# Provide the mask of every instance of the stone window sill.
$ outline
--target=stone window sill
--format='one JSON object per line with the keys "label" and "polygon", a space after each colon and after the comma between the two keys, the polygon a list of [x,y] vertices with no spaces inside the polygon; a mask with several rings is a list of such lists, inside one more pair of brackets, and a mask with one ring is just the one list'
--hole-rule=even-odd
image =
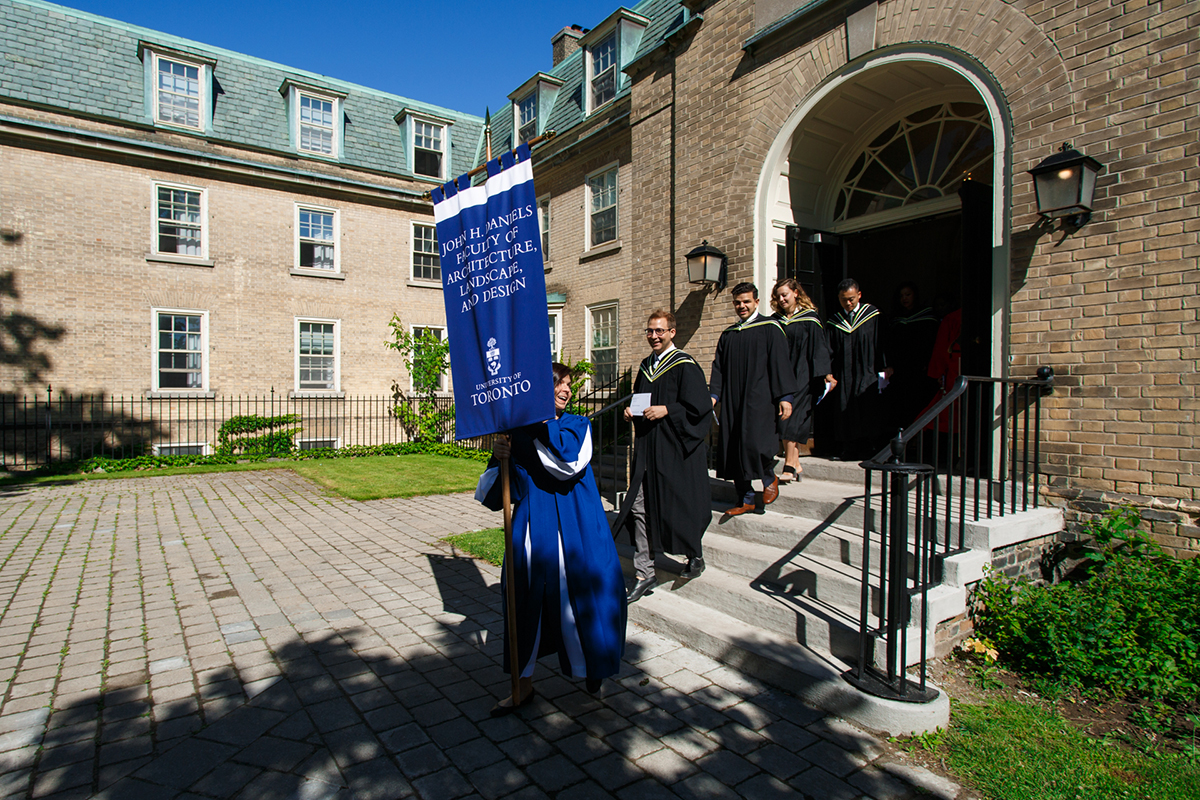
{"label": "stone window sill", "polygon": [[211,268],[215,266],[215,261],[212,259],[205,259],[167,254],[148,253],[144,256],[146,261],[152,263],[158,263],[204,267]]}
{"label": "stone window sill", "polygon": [[289,399],[333,399],[342,400],[346,397],[344,392],[316,391],[299,391],[291,390],[288,395]]}
{"label": "stone window sill", "polygon": [[216,395],[214,391],[185,392],[180,391],[146,390],[145,397],[149,399],[201,399],[206,400],[215,399]]}
{"label": "stone window sill", "polygon": [[419,281],[409,280],[406,284],[407,286],[415,288],[433,289],[440,290],[443,288],[441,283],[438,283],[426,281]]}
{"label": "stone window sill", "polygon": [[582,254],[579,259],[579,263],[582,263],[614,254],[620,251],[622,247],[622,240],[616,240],[595,247]]}
{"label": "stone window sill", "polygon": [[292,268],[289,273],[291,276],[304,277],[310,277],[337,280],[345,280],[346,276],[344,272],[337,272],[325,270],[317,270]]}

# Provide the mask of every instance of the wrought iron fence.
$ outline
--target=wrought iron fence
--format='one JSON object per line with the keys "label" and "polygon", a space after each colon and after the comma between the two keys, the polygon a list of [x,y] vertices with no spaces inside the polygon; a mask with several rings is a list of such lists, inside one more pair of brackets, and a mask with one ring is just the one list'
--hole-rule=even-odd
{"label": "wrought iron fence", "polygon": [[[221,426],[232,417],[250,414],[265,417],[297,415],[295,443],[300,449],[335,448],[403,443],[416,440],[416,430],[395,415],[396,400],[390,396],[289,396],[274,392],[258,396],[198,397],[119,397],[57,393],[48,388],[45,396],[0,396],[0,465],[7,469],[27,469],[93,457],[128,458],[146,455],[205,454],[216,452]],[[454,422],[451,414],[436,431],[439,442],[454,442]],[[458,442],[467,448],[490,449],[491,436]],[[452,397],[437,397],[434,402],[439,411],[453,408]],[[416,400],[409,405],[416,412]]]}
{"label": "wrought iron fence", "polygon": [[[1041,472],[1041,398],[1053,385],[1053,370],[1043,366],[1034,380],[960,377],[947,393],[881,451],[860,465],[864,468],[864,512],[859,662],[846,676],[850,682],[869,692],[898,700],[925,701],[937,695],[926,684],[928,590],[941,579],[944,558],[964,551],[967,522],[994,518],[1038,507]],[[909,628],[915,602],[921,614],[918,682],[914,687],[906,674]],[[882,667],[877,666],[875,642],[883,640]],[[879,554],[878,574],[872,574],[872,545]],[[873,477],[881,474],[880,493],[874,494]]]}

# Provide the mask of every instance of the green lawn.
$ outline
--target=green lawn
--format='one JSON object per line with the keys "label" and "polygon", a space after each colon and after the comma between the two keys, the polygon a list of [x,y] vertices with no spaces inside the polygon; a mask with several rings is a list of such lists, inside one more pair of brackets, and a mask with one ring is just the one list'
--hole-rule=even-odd
{"label": "green lawn", "polygon": [[484,560],[496,566],[500,566],[503,562],[504,550],[504,537],[503,528],[493,528],[484,530],[453,535],[442,539],[468,554]]}
{"label": "green lawn", "polygon": [[1200,797],[1200,759],[1196,752],[1177,754],[1131,752],[1117,743],[1089,737],[1066,722],[1058,714],[1035,703],[1006,700],[990,700],[980,705],[954,704],[950,729],[936,738],[948,769],[981,791],[988,800],[1109,800],[1145,798],[1149,800],[1195,800]]}
{"label": "green lawn", "polygon": [[287,463],[286,467],[349,499],[361,500],[443,494],[473,490],[485,468],[484,464],[474,460],[419,454],[402,456],[372,456],[359,458],[319,459]]}
{"label": "green lawn", "polygon": [[290,469],[342,496],[356,500],[368,500],[392,497],[408,497],[468,491],[474,488],[486,465],[474,460],[422,454],[397,456],[368,456],[357,458],[314,459],[298,461],[284,460],[241,464],[162,468],[122,472],[61,475],[32,477],[10,476],[0,479],[0,485],[69,483],[83,480],[139,478],[186,474],[249,471],[269,469]]}

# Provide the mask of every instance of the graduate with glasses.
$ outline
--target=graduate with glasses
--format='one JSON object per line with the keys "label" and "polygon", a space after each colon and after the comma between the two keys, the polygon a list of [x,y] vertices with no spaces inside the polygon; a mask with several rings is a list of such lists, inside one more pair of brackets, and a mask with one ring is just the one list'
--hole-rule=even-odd
{"label": "graduate with glasses", "polygon": [[694,358],[674,346],[676,319],[671,312],[660,308],[651,313],[645,331],[651,354],[641,362],[634,386],[634,403],[624,411],[626,420],[633,420],[635,432],[635,458],[630,486],[613,531],[632,523],[636,582],[628,595],[628,602],[635,602],[657,586],[655,558],[661,552],[685,556],[686,563],[680,577],[686,580],[698,577],[704,569],[701,538],[711,520],[706,438],[712,419],[712,405],[703,371]]}

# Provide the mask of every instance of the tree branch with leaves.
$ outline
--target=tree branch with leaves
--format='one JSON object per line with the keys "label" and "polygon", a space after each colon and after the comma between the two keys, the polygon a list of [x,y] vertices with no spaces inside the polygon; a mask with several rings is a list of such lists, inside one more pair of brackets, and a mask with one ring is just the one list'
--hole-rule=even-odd
{"label": "tree branch with leaves", "polygon": [[393,415],[399,420],[410,440],[427,443],[443,441],[446,437],[453,438],[454,407],[438,408],[437,393],[442,376],[448,374],[450,365],[448,340],[437,336],[432,329],[425,328],[414,334],[408,330],[397,313],[393,315],[389,323],[391,338],[383,344],[399,353],[411,378],[412,388],[411,393],[405,391],[398,379],[392,382]]}

